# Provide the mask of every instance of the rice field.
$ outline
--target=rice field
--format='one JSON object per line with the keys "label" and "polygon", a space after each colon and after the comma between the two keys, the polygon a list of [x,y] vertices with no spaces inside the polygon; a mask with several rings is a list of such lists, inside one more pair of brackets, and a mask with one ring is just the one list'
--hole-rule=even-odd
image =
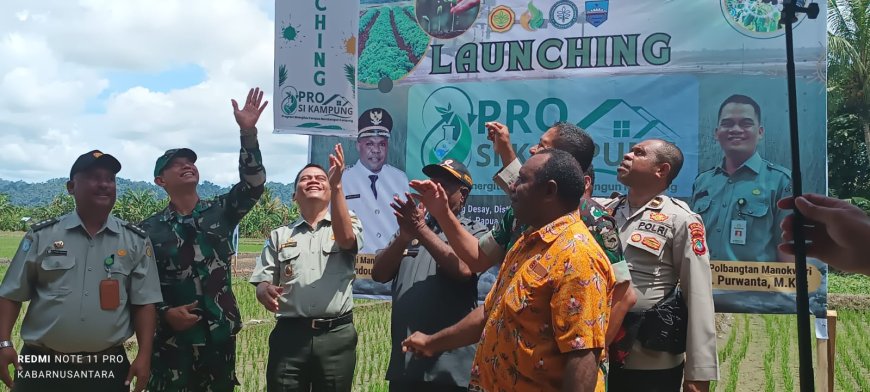
{"label": "rice field", "polygon": [[[720,381],[712,386],[715,391],[791,392],[799,390],[797,343],[795,333],[795,316],[784,315],[748,315],[736,314],[723,316],[727,320],[719,330]],[[851,294],[843,297],[865,299],[842,306],[839,312],[835,382],[837,391],[851,392],[870,391],[870,332],[870,300],[870,278],[863,277],[831,275],[831,292]],[[238,391],[265,391],[265,371],[268,354],[268,336],[275,324],[274,317],[256,301],[254,287],[246,282],[248,275],[234,277],[233,286],[245,324],[238,337],[237,360],[237,374],[242,384]],[[388,386],[384,380],[390,352],[390,318],[391,306],[389,302],[357,300],[354,313],[355,325],[358,331],[357,363],[354,381],[354,391],[388,391]],[[0,233],[0,259],[14,252],[21,234]],[[16,347],[21,347],[19,329],[22,316],[14,326],[13,337]],[[137,348],[134,341],[128,347],[129,356],[134,356]],[[0,263],[0,276],[5,275],[6,265]],[[259,241],[249,240],[250,247]],[[0,385],[0,392],[7,389]]]}

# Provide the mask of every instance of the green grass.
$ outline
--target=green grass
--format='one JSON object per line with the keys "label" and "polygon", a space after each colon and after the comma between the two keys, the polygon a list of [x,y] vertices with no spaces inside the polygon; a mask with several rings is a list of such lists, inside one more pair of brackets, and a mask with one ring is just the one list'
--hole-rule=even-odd
{"label": "green grass", "polygon": [[240,238],[239,243],[239,248],[238,253],[260,253],[263,249],[265,239],[259,238]]}
{"label": "green grass", "polygon": [[856,274],[830,273],[828,276],[828,285],[829,293],[851,294],[864,295],[870,295],[870,277],[864,275]]}
{"label": "green grass", "polygon": [[[17,250],[21,240],[24,234],[23,232],[0,232],[0,259],[9,260],[13,258]],[[5,269],[4,272],[5,275]]]}
{"label": "green grass", "polygon": [[[718,354],[721,368],[721,379],[712,390],[725,391],[759,390],[792,392],[796,390],[798,358],[794,316],[766,315],[735,315],[733,325],[728,331],[725,343],[720,345]],[[390,344],[390,318],[391,306],[389,302],[358,300],[355,312],[355,325],[358,331],[357,363],[354,381],[354,391],[387,391],[387,386],[384,377],[389,360]],[[235,277],[233,286],[245,324],[238,337],[237,360],[237,374],[242,384],[238,391],[261,391],[265,389],[265,367],[268,356],[268,336],[274,326],[274,317],[257,302],[253,286],[245,282],[245,277]],[[853,392],[870,391],[870,348],[870,309],[861,311],[839,310],[835,381],[837,391]],[[748,381],[741,377],[741,364],[749,357],[762,357],[764,376],[762,385],[747,385]],[[832,292],[862,293],[867,282],[864,278],[831,274]],[[21,233],[0,233],[0,250],[4,244],[13,243],[16,248]],[[21,347],[20,330],[21,315],[14,328],[12,337],[16,347]],[[0,277],[6,274],[7,265],[0,265]],[[134,344],[128,351],[132,358],[137,348]],[[263,244],[257,239],[257,249]],[[0,391],[6,390],[4,386],[0,386]]]}

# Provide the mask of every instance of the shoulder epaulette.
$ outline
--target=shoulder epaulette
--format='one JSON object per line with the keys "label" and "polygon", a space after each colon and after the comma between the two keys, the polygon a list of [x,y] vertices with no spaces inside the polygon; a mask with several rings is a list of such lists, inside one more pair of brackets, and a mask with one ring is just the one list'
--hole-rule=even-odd
{"label": "shoulder epaulette", "polygon": [[148,235],[146,231],[138,226],[134,224],[127,222],[126,222],[122,225],[126,228],[143,238],[148,238]]}
{"label": "shoulder epaulette", "polygon": [[31,231],[35,232],[59,222],[60,220],[56,218],[49,218],[51,219],[44,220],[36,223],[31,226]]}
{"label": "shoulder epaulette", "polygon": [[692,215],[697,215],[697,213],[691,209],[691,207],[685,202],[681,200],[674,197],[668,197],[674,204],[683,209]]}
{"label": "shoulder epaulette", "polygon": [[772,170],[778,171],[784,174],[790,179],[791,179],[791,171],[783,166],[770,162],[765,160],[764,162],[767,167]]}

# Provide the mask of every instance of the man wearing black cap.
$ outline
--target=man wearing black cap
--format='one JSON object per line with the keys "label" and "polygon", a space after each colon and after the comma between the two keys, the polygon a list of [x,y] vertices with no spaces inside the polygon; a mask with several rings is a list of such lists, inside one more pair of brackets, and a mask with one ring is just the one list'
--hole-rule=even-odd
{"label": "man wearing black cap", "polygon": [[357,146],[359,154],[359,161],[347,169],[344,175],[342,184],[344,188],[348,207],[356,213],[363,225],[366,240],[363,248],[358,251],[362,254],[373,254],[386,246],[390,238],[398,229],[396,221],[392,215],[390,204],[395,196],[408,192],[408,178],[404,172],[386,163],[390,135],[393,127],[393,119],[386,110],[379,108],[367,109],[359,118]]}
{"label": "man wearing black cap", "polygon": [[[393,309],[391,326],[392,344],[391,358],[386,377],[390,382],[390,391],[412,391],[417,392],[434,391],[467,390],[476,345],[461,347],[432,358],[417,357],[402,351],[402,342],[415,331],[431,334],[455,324],[477,307],[477,276],[454,252],[434,218],[426,217],[422,205],[416,206],[412,200],[403,201],[396,196],[393,207],[399,229],[388,246],[377,254],[372,272],[372,280],[384,283],[392,280]],[[478,239],[489,230],[478,222],[459,216],[473,185],[472,179],[466,167],[460,162],[449,159],[440,163],[424,166],[423,172],[446,191],[450,211],[458,217],[463,228]]]}
{"label": "man wearing black cap", "polygon": [[[132,378],[137,377],[135,391],[145,388],[150,372],[152,345],[156,317],[154,304],[162,300],[151,243],[143,230],[110,215],[116,199],[115,177],[122,167],[115,158],[96,149],[78,157],[71,169],[67,190],[75,198],[76,210],[69,214],[37,223],[25,235],[0,286],[0,377],[7,386],[13,387],[6,365],[14,364],[17,371],[13,391],[67,390],[72,391],[129,391]],[[21,329],[23,343],[21,364],[9,338],[24,301],[30,301]],[[122,344],[135,332],[140,350],[131,366]],[[74,354],[65,358],[88,358],[82,363],[56,362],[56,354]],[[34,363],[27,359],[44,358],[47,362]],[[52,371],[62,371],[62,378],[52,376]]]}
{"label": "man wearing black cap", "polygon": [[263,94],[258,88],[250,90],[245,105],[242,109],[232,100],[236,120],[240,128],[241,146],[239,161],[240,182],[234,185],[228,193],[209,200],[201,200],[197,192],[199,173],[195,164],[197,157],[192,150],[185,148],[167,150],[156,162],[154,171],[155,183],[165,189],[170,199],[167,208],[146,219],[142,224],[153,242],[164,301],[158,305],[159,320],[154,352],[152,375],[149,385],[150,391],[231,391],[238,383],[235,373],[235,335],[241,328],[241,318],[231,285],[230,257],[235,253],[230,240],[234,229],[262,195],[266,178],[257,139],[256,122],[268,103],[263,101]]}

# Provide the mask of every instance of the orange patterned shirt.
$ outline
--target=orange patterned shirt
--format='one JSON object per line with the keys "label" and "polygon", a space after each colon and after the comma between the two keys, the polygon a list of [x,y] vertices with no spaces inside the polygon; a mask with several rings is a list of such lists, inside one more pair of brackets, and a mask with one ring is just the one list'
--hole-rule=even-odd
{"label": "orange patterned shirt", "polygon": [[[577,211],[558,219],[537,231],[527,230],[517,241],[505,258],[494,287],[487,296],[484,306],[487,318],[472,368],[470,390],[491,392],[512,391],[560,391],[569,352],[586,349],[603,349],[615,277],[607,257],[588,230]],[[604,375],[597,367],[598,379],[595,392],[604,392]]]}

